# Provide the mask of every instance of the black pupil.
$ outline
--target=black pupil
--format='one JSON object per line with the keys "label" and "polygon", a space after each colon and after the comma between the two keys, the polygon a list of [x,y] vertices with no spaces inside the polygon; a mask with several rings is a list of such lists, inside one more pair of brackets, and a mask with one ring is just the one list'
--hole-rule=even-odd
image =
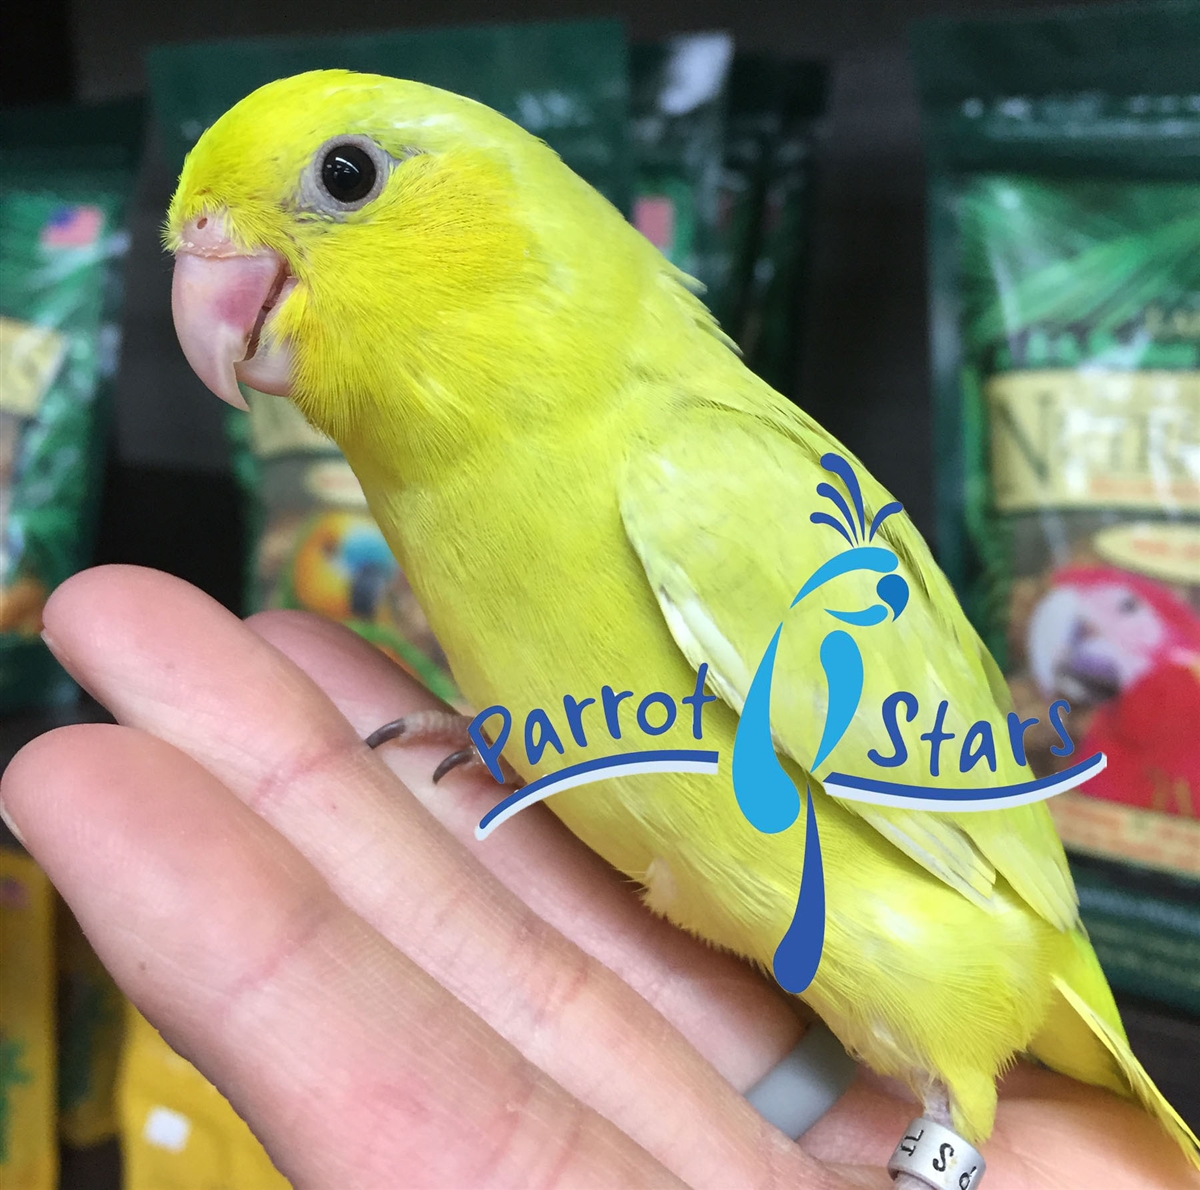
{"label": "black pupil", "polygon": [[358,145],[346,144],[331,149],[327,154],[322,165],[322,181],[330,196],[339,202],[352,203],[363,199],[371,192],[376,180],[376,168],[368,153]]}

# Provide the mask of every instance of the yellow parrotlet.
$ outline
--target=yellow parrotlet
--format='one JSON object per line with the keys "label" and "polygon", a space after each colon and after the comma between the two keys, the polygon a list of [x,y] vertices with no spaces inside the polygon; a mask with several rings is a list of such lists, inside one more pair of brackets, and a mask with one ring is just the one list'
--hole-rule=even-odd
{"label": "yellow parrotlet", "polygon": [[[718,701],[704,708],[703,743],[722,757],[718,775],[645,773],[558,793],[546,803],[575,834],[646,888],[646,902],[676,924],[767,967],[793,916],[805,847],[804,816],[774,835],[756,831],[736,804],[729,763],[740,712],[761,653],[782,621],[771,708],[776,750],[802,796],[811,783],[824,860],[827,912],[823,959],[804,996],[848,1048],[881,1073],[900,1078],[928,1103],[947,1094],[954,1127],[974,1143],[990,1135],[996,1104],[995,1079],[1018,1053],[1142,1103],[1196,1161],[1196,1140],[1130,1052],[1114,1002],[1080,922],[1071,878],[1046,805],[943,815],[835,800],[803,769],[816,756],[827,695],[817,645],[831,623],[823,609],[863,607],[864,575],[850,573],[828,584],[828,600],[788,607],[802,582],[848,543],[829,526],[810,523],[827,451],[844,455],[861,479],[866,525],[892,500],[843,446],[745,368],[687,280],[544,144],[489,108],[425,85],[340,71],[319,71],[269,84],[243,100],[208,129],[187,159],[170,210],[166,241],[177,257],[173,307],[182,345],[198,375],[220,396],[240,404],[238,383],[286,396],[345,452],[472,705],[510,707],[515,727],[505,755],[527,780],[613,749],[696,747],[690,712],[650,740],[633,715],[646,693],[691,694],[702,663]],[[879,708],[890,691],[911,691],[921,712],[903,728],[910,755],[890,776],[919,780],[929,754],[919,735],[945,699],[943,779],[953,786],[1028,780],[1004,739],[967,773],[959,773],[959,743],[979,719],[1003,726],[1011,704],[1002,678],[912,524],[900,513],[882,523],[874,542],[895,552],[910,600],[885,628],[842,623],[866,657],[862,702],[835,753],[840,771],[868,773],[867,750],[890,751]],[[534,707],[545,710],[559,738],[531,765],[520,726]],[[564,695],[585,703],[573,732],[563,709]],[[606,709],[602,688],[633,696]],[[605,710],[623,733],[614,745]]]}

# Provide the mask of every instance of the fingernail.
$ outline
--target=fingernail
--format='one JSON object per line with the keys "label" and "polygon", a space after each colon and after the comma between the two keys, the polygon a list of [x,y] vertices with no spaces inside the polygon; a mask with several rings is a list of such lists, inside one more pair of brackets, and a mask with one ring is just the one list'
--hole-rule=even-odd
{"label": "fingernail", "polygon": [[47,647],[56,658],[61,658],[60,648],[57,643],[48,630],[44,626],[40,634],[43,641]]}
{"label": "fingernail", "polygon": [[9,814],[3,803],[0,803],[0,819],[11,833],[22,846],[27,848],[26,840]]}

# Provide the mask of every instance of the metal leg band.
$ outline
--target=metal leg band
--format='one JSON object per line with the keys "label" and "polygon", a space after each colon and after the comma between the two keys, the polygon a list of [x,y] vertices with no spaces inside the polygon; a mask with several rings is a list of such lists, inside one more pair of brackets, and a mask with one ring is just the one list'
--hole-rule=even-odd
{"label": "metal leg band", "polygon": [[887,1169],[894,1179],[900,1173],[909,1174],[936,1190],[976,1190],[985,1172],[985,1161],[977,1150],[952,1130],[924,1117],[918,1117],[908,1127],[887,1165]]}
{"label": "metal leg band", "polygon": [[823,1024],[814,1023],[795,1048],[745,1094],[746,1099],[762,1117],[795,1140],[825,1114],[848,1088],[856,1074],[856,1065],[833,1034]]}

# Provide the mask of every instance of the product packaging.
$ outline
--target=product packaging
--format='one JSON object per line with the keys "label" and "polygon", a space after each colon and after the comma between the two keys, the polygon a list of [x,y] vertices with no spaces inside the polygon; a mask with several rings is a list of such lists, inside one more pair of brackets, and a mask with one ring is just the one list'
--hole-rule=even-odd
{"label": "product packaging", "polygon": [[0,712],[70,701],[76,688],[39,639],[42,606],[53,588],[87,563],[98,519],[109,418],[110,386],[119,347],[120,259],[129,243],[123,224],[142,142],[142,105],[134,100],[92,106],[18,110],[0,113]]}
{"label": "product packaging", "polygon": [[114,1090],[121,1047],[125,998],[95,953],[67,905],[58,898],[56,940],[58,987],[58,1132],[63,1143],[74,1148],[87,1148],[108,1140],[117,1133]]}
{"label": "product packaging", "polygon": [[291,1184],[277,1171],[259,1142],[226,1100],[189,1062],[177,1055],[132,1005],[127,1003],[125,1035],[117,1088],[123,1171],[123,1190],[216,1190],[227,1187],[239,1190],[286,1190]]}
{"label": "product packaging", "polygon": [[820,63],[776,59],[764,54],[735,54],[732,39],[726,33],[698,33],[632,47],[632,139],[634,162],[633,222],[673,263],[704,285],[704,299],[725,332],[739,345],[747,365],[787,396],[795,392],[800,332],[800,303],[810,231],[816,122],[824,107],[825,69]]}
{"label": "product packaging", "polygon": [[309,426],[291,401],[247,389],[250,416],[232,410],[227,418],[237,477],[245,493],[250,514],[250,539],[254,542],[247,578],[247,601],[250,609],[288,608],[312,611],[350,626],[447,702],[465,709],[443,653],[385,539],[369,513],[364,494],[354,474],[334,444]]}
{"label": "product packaging", "polygon": [[661,43],[635,45],[631,52],[631,140],[634,165],[634,198],[631,221],[672,263],[706,287],[708,302],[723,290],[735,264],[719,225],[720,202],[726,121],[727,88],[734,51],[733,40],[726,32],[677,35]]}
{"label": "product packaging", "polygon": [[[1041,776],[1102,750],[1109,767],[1083,787],[1049,802],[1073,863],[1085,922],[1113,986],[1200,1011],[1200,86],[1200,5],[1149,3],[1000,21],[923,23],[914,36],[930,170],[930,283],[937,436],[938,553],[971,617],[1007,674],[1018,712],[1043,720],[1027,735],[1030,761]],[[1073,758],[1052,753],[1046,708],[1059,697],[1069,701]]]}
{"label": "product packaging", "polygon": [[53,892],[46,876],[29,857],[13,848],[0,847],[0,1185],[6,1190],[49,1190],[57,1184],[58,1154],[55,1102],[55,1046],[54,915]]}
{"label": "product packaging", "polygon": [[627,210],[629,189],[627,47],[619,21],[589,20],[310,37],[274,37],[196,43],[152,49],[146,59],[153,104],[170,161],[176,170],[205,128],[246,95],[270,81],[314,69],[340,68],[416,80],[474,98],[496,109],[548,142],[567,164],[623,210]]}
{"label": "product packaging", "polygon": [[781,393],[795,398],[798,380],[804,294],[812,235],[817,128],[825,107],[826,69],[823,63],[769,58],[763,55],[737,55],[733,65],[725,159],[725,178],[736,179],[740,175],[754,178],[756,221],[736,218],[737,204],[732,205],[728,232],[734,269],[715,308],[725,309],[731,336],[738,342],[748,366]]}

